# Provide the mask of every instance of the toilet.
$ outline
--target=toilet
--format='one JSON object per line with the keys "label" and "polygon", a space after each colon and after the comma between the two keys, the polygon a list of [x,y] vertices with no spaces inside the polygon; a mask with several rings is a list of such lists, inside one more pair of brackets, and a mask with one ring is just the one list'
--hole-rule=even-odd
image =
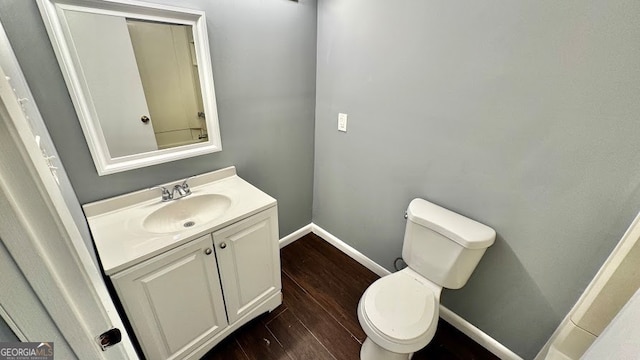
{"label": "toilet", "polygon": [[369,286],[360,300],[358,307],[358,315],[359,321],[367,337],[362,345],[360,356],[361,360],[406,360],[430,342],[436,331],[439,315],[440,296],[442,288],[458,289],[464,286],[488,247],[494,243],[496,233],[492,228],[422,199],[413,199],[408,207],[402,255],[408,266],[404,269],[379,279]]}

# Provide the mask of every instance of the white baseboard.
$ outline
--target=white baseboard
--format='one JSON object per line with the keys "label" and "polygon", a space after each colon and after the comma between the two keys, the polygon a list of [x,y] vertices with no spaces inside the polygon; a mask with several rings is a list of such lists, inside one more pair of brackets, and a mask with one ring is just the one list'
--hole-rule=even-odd
{"label": "white baseboard", "polygon": [[[506,360],[522,360],[522,358],[494,339],[461,317],[442,305],[440,305],[440,316],[446,321],[457,329],[501,359]],[[310,231],[306,231],[310,227],[311,231],[367,268],[381,277],[390,274],[390,271],[375,262],[354,248],[322,228],[315,224],[311,223],[295,233],[304,233],[301,237]]]}
{"label": "white baseboard", "polygon": [[336,237],[317,225],[312,223],[311,226],[312,232],[317,235],[355,260],[359,263],[375,273],[381,277],[388,275],[390,271],[375,262],[357,250]]}
{"label": "white baseboard", "polygon": [[458,315],[441,304],[440,307],[440,317],[473,340],[501,359],[506,360],[523,360],[522,358],[506,347]]}
{"label": "white baseboard", "polygon": [[309,224],[305,226],[284,237],[279,240],[279,247],[282,248],[297,240],[307,234],[311,233],[312,231],[312,224]]}

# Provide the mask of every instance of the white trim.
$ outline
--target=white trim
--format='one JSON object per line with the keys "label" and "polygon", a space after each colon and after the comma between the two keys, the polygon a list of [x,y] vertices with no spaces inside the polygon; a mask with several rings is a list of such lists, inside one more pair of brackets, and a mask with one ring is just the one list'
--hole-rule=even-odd
{"label": "white trim", "polygon": [[288,245],[306,235],[312,232],[312,224],[309,224],[305,226],[284,237],[279,240],[279,247],[282,248]]}
{"label": "white trim", "polygon": [[470,338],[501,359],[506,360],[522,360],[522,358],[496,340],[491,337],[476,327],[472,324],[441,304],[440,307],[440,317]]}
{"label": "white trim", "polygon": [[589,311],[593,310],[591,307],[604,288],[634,247],[640,238],[640,213],[638,213],[618,243],[586,289],[573,310],[572,318],[575,322],[579,322]]}
{"label": "white trim", "polygon": [[[509,360],[522,360],[522,358],[496,340],[491,337],[478,328],[441,304],[440,307],[440,315],[444,320],[492,353],[502,359]],[[391,272],[346,243],[319,226],[313,223],[310,224],[313,233],[317,235],[370,270],[382,277],[391,273]],[[306,229],[308,225],[299,230]]]}
{"label": "white trim", "polygon": [[375,262],[354,248],[319,226],[313,223],[311,225],[313,233],[319,236],[361,264],[381,277],[388,275],[390,271]]}
{"label": "white trim", "polygon": [[[612,251],[577,301],[558,326],[534,359],[539,360],[544,359],[552,346],[559,352],[563,352],[567,336],[576,328],[586,332],[586,330],[581,328],[576,324],[588,313],[592,311],[597,311],[592,308],[593,304],[620,266],[640,239],[640,213],[638,213],[618,243]],[[601,334],[592,334],[595,338]]]}
{"label": "white trim", "polygon": [[0,303],[0,318],[2,318],[10,329],[18,339],[19,341],[23,342],[27,342],[28,340],[27,336],[25,335],[13,319]]}

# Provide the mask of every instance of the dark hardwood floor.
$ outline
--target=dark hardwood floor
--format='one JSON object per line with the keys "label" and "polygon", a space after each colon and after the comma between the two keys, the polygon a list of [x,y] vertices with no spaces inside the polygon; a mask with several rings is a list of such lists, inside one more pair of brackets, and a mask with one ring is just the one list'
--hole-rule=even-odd
{"label": "dark hardwood floor", "polygon": [[[363,292],[378,276],[314,234],[310,234],[281,249],[283,295],[283,304],[270,313],[260,316],[236,331],[204,356],[203,360],[230,360],[313,359],[358,360],[361,344],[366,336],[360,326],[357,317],[357,305]],[[413,360],[437,359],[499,359],[444,321],[440,320],[436,334],[428,346],[414,355]]]}

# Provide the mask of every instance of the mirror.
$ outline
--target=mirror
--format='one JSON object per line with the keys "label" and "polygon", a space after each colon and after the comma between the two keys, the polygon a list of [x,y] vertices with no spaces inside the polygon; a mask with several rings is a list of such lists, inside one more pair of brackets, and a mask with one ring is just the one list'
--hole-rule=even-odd
{"label": "mirror", "polygon": [[222,150],[221,145],[204,12],[134,1],[56,0],[37,0],[50,37],[99,175],[104,175]]}

